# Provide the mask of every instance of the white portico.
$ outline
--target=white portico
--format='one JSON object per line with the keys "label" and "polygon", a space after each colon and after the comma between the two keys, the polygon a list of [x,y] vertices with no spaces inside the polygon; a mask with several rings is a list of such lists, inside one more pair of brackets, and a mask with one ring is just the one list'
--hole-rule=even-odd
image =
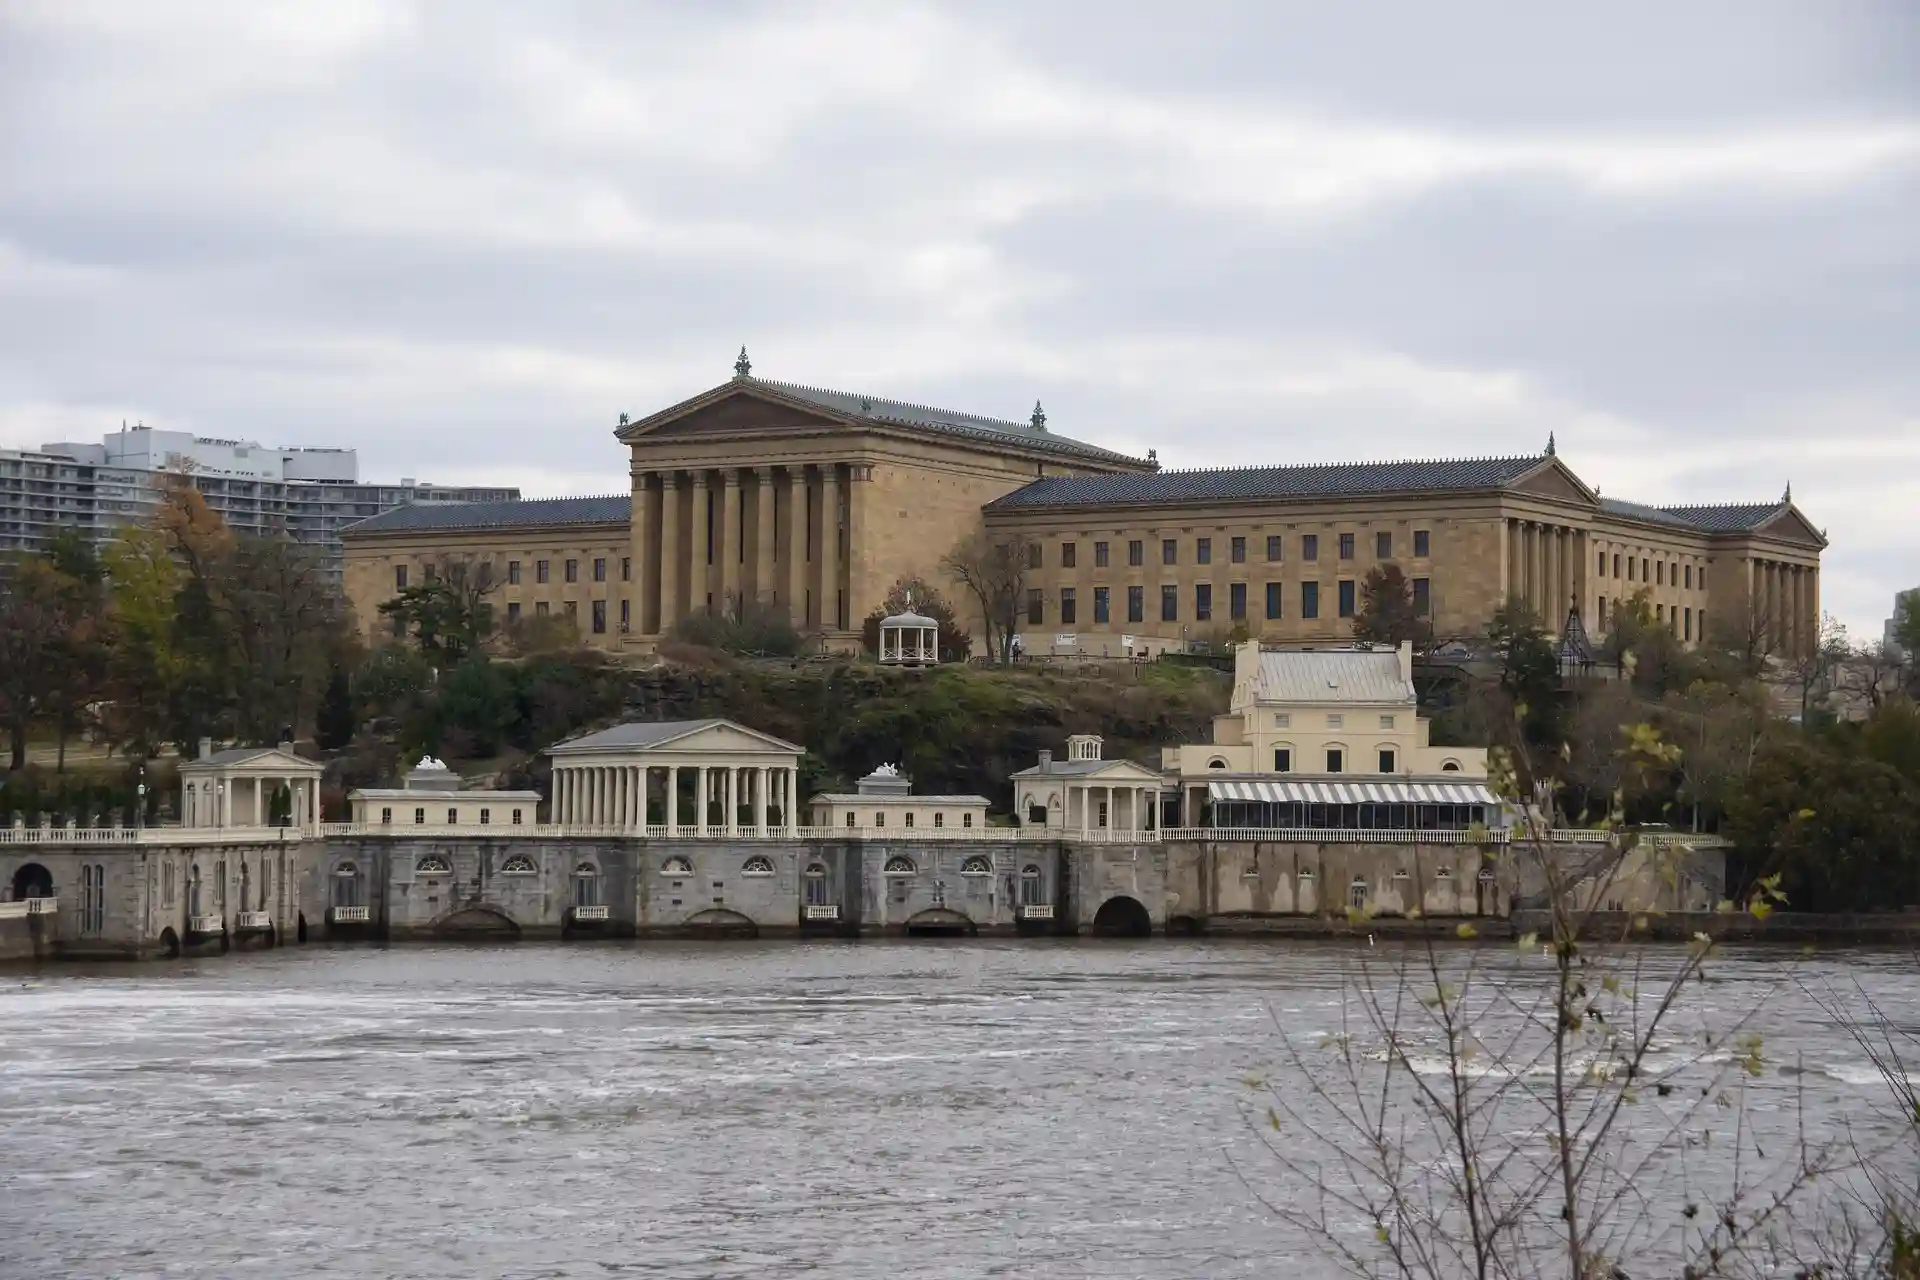
{"label": "white portico", "polygon": [[1158,773],[1127,760],[1103,760],[1101,738],[1085,734],[1068,737],[1068,759],[1056,762],[1051,751],[1041,751],[1038,765],[1012,774],[1017,812],[1022,827],[1054,827],[1066,838],[1124,838],[1155,830],[1162,779]]}
{"label": "white portico", "polygon": [[317,833],[320,819],[319,788],[324,766],[299,756],[291,746],[234,748],[214,751],[210,739],[201,739],[199,757],[179,768],[181,787],[181,822],[187,828],[265,827],[283,824],[310,834]]}
{"label": "white portico", "polygon": [[625,724],[559,743],[547,752],[552,760],[552,811],[557,824],[639,831],[652,826],[667,835],[733,835],[745,831],[792,831],[798,821],[798,764],[805,751],[796,745],[727,720],[699,720]]}

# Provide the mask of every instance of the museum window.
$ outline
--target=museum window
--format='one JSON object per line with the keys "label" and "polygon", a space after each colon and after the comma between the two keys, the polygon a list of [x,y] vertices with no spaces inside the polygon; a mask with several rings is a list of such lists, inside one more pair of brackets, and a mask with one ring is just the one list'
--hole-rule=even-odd
{"label": "museum window", "polygon": [[536,560],[536,584],[547,584],[550,580],[550,561],[544,559]]}
{"label": "museum window", "polygon": [[564,561],[563,570],[564,581],[569,584],[578,582],[578,560],[574,558],[568,558]]}
{"label": "museum window", "polygon": [[1291,752],[1289,748],[1280,747],[1273,750],[1273,770],[1277,773],[1286,773],[1291,772]]}
{"label": "museum window", "polygon": [[1319,599],[1319,584],[1315,582],[1301,583],[1301,618],[1308,620],[1318,619]]}
{"label": "museum window", "polygon": [[1632,557],[1628,557],[1626,561],[1626,580],[1630,582],[1636,581],[1636,560]]}
{"label": "museum window", "polygon": [[1077,568],[1077,544],[1073,542],[1063,542],[1060,549],[1060,567],[1065,568]]}
{"label": "museum window", "polygon": [[1698,588],[1704,592],[1707,588],[1707,568],[1701,565],[1698,575]]}
{"label": "museum window", "polygon": [[1596,624],[1602,627],[1606,626],[1608,598],[1602,595],[1597,598]]}
{"label": "museum window", "polygon": [[877,811],[875,814],[875,827],[884,827],[886,824],[886,815],[884,811]]}
{"label": "museum window", "polygon": [[566,615],[571,618],[577,617],[577,602],[571,600],[563,602],[563,610]]}
{"label": "museum window", "polygon": [[1211,539],[1206,537],[1196,539],[1196,564],[1211,564]]}
{"label": "museum window", "polygon": [[1038,542],[1032,542],[1027,545],[1027,557],[1028,569],[1037,570],[1043,567],[1043,548]]}
{"label": "museum window", "polygon": [[1396,752],[1390,748],[1383,748],[1378,751],[1378,772],[1384,774],[1394,773],[1396,769]]}
{"label": "museum window", "polygon": [[1414,610],[1416,617],[1426,617],[1430,611],[1430,582],[1428,578],[1421,577],[1412,580],[1412,591]]}
{"label": "museum window", "polygon": [[592,564],[592,580],[596,582],[606,582],[606,557],[595,557]]}
{"label": "museum window", "polygon": [[962,824],[963,828],[971,828],[973,825],[973,816],[970,812],[962,814]]}
{"label": "museum window", "polygon": [[1232,583],[1229,587],[1229,618],[1236,621],[1245,620],[1247,609],[1247,588],[1245,583]]}
{"label": "museum window", "polygon": [[933,825],[937,828],[944,828],[944,814],[940,812],[935,812],[933,816],[934,820]]}
{"label": "museum window", "polygon": [[1649,560],[1643,557],[1640,563],[1640,579],[1643,583],[1650,580],[1650,564]]}
{"label": "museum window", "polygon": [[1027,620],[1030,625],[1041,625],[1044,620],[1044,594],[1042,590],[1037,588],[1030,588],[1028,592],[1027,609]]}
{"label": "museum window", "polygon": [[1075,588],[1062,588],[1060,592],[1059,613],[1059,622],[1063,625],[1074,625],[1077,621],[1077,601]]}
{"label": "museum window", "polygon": [[521,563],[517,560],[510,560],[507,566],[507,580],[509,585],[519,585],[521,581]]}
{"label": "museum window", "polygon": [[1356,541],[1354,533],[1340,533],[1338,537],[1338,555],[1341,560],[1351,560],[1355,558],[1355,545]]}
{"label": "museum window", "polygon": [[605,600],[593,600],[591,604],[591,629],[594,634],[605,634],[607,627],[607,613]]}
{"label": "museum window", "polygon": [[1283,559],[1284,538],[1280,535],[1269,535],[1266,539],[1266,561],[1271,562],[1277,562]]}
{"label": "museum window", "polygon": [[1144,622],[1144,587],[1135,585],[1127,587],[1127,621],[1131,623]]}
{"label": "museum window", "polygon": [[1128,544],[1128,562],[1131,567],[1138,567],[1143,565],[1143,542],[1139,540],[1130,540]]}
{"label": "museum window", "polygon": [[1344,751],[1340,748],[1328,748],[1326,752],[1326,773],[1339,773],[1343,771],[1344,765]]}
{"label": "museum window", "polygon": [[1375,558],[1379,560],[1387,560],[1392,558],[1392,536],[1390,531],[1378,531],[1375,536]]}
{"label": "museum window", "polygon": [[1611,576],[1615,579],[1619,579],[1621,575],[1622,556],[1616,552],[1612,558],[1612,572]]}
{"label": "museum window", "polygon": [[541,617],[548,616],[550,612],[549,602],[541,601],[535,603],[535,615]]}
{"label": "museum window", "polygon": [[1607,557],[1606,552],[1602,551],[1597,553],[1596,575],[1604,577],[1606,575],[1607,563]]}
{"label": "museum window", "polygon": [[1178,563],[1177,548],[1177,539],[1168,538],[1162,540],[1162,565],[1174,565]]}
{"label": "museum window", "polygon": [[1393,714],[1380,714],[1378,723],[1381,730],[1393,730],[1396,726],[1396,716]]}
{"label": "museum window", "polygon": [[849,811],[846,815],[846,826],[850,828],[856,826],[856,814]]}
{"label": "museum window", "polygon": [[1690,642],[1693,638],[1693,610],[1689,607],[1684,610],[1684,628],[1683,639]]}
{"label": "museum window", "polygon": [[630,609],[631,602],[623,598],[620,603],[620,628],[623,633],[629,631],[631,622]]}
{"label": "museum window", "polygon": [[510,624],[520,621],[522,605],[518,602],[509,602],[507,606],[507,619]]}
{"label": "museum window", "polygon": [[1177,586],[1172,585],[1164,585],[1161,590],[1161,621],[1172,622],[1178,620]]}
{"label": "museum window", "polygon": [[1693,588],[1693,569],[1691,565],[1687,565],[1684,569],[1684,586],[1688,589]]}
{"label": "museum window", "polygon": [[1104,541],[1095,541],[1094,546],[1094,564],[1096,568],[1104,568],[1109,566],[1109,544]]}
{"label": "museum window", "polygon": [[1430,554],[1430,532],[1426,530],[1415,530],[1413,534],[1413,554],[1415,558],[1427,558]]}
{"label": "museum window", "polygon": [[1093,621],[1102,625],[1110,623],[1109,608],[1109,588],[1104,586],[1094,587],[1093,603],[1094,613]]}
{"label": "museum window", "polygon": [[1283,584],[1276,582],[1267,582],[1265,586],[1265,615],[1268,620],[1278,619],[1282,616]]}
{"label": "museum window", "polygon": [[915,824],[915,815],[913,811],[909,810],[904,814],[904,825],[911,829]]}
{"label": "museum window", "polygon": [[479,821],[480,825],[490,825],[490,816],[491,812],[490,808],[483,807],[479,811]]}
{"label": "museum window", "polygon": [[1318,561],[1318,535],[1302,535],[1301,542],[1301,552],[1303,560],[1312,561]]}
{"label": "museum window", "polygon": [[1665,562],[1656,562],[1655,567],[1656,581],[1656,585],[1662,586],[1666,585]]}
{"label": "museum window", "polygon": [[395,591],[405,591],[408,586],[408,565],[399,565],[394,568],[395,586]]}
{"label": "museum window", "polygon": [[1243,535],[1230,538],[1230,563],[1244,563],[1246,559],[1246,539]]}
{"label": "museum window", "polygon": [[1352,580],[1339,580],[1338,585],[1338,613],[1341,618],[1350,618],[1355,616],[1356,608],[1356,583]]}
{"label": "museum window", "polygon": [[1199,622],[1210,621],[1212,612],[1212,584],[1195,584],[1195,620]]}

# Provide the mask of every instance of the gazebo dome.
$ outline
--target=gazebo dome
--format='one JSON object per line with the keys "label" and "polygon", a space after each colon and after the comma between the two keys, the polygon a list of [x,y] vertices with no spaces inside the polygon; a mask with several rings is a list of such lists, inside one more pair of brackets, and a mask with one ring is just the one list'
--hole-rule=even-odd
{"label": "gazebo dome", "polygon": [[883,618],[879,625],[878,646],[879,661],[884,664],[917,666],[939,664],[939,622],[915,612],[910,594],[904,612]]}
{"label": "gazebo dome", "polygon": [[906,612],[884,618],[881,623],[881,627],[931,627],[937,631],[937,621],[914,612],[910,603]]}

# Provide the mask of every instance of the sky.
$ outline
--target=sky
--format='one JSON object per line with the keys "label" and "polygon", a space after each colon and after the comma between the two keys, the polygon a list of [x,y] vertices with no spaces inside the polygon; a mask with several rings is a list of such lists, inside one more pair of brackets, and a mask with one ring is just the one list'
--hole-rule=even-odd
{"label": "sky", "polygon": [[1775,500],[1785,488],[1828,537],[1823,603],[1862,639],[1877,636],[1896,590],[1920,584],[1920,4],[1801,0],[1594,5],[973,0],[963,3],[487,3],[9,0],[0,7],[0,447],[95,438],[125,421],[278,445],[350,445],[368,478],[518,484],[528,496],[624,491],[626,466],[612,428],[724,381],[743,343],[757,375],[1023,419],[1043,401],[1051,430],[1181,467],[1540,452],[1552,433],[1564,460],[1605,494],[1654,503]]}

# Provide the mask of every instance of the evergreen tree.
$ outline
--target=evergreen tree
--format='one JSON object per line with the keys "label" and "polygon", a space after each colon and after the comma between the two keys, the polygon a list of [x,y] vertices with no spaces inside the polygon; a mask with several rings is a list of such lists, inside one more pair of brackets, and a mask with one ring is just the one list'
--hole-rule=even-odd
{"label": "evergreen tree", "polygon": [[327,685],[316,717],[316,742],[322,749],[335,750],[343,749],[351,743],[357,726],[348,675],[342,667],[336,664],[331,669]]}

